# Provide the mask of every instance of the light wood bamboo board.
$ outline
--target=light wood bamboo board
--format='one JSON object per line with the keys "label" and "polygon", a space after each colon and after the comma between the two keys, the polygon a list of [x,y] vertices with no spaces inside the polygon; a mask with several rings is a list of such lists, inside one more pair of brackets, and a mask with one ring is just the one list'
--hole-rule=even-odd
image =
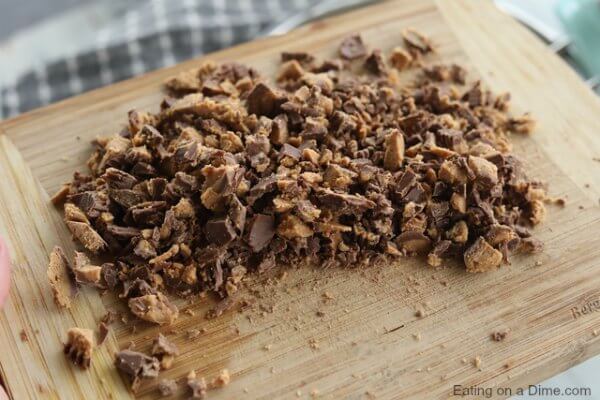
{"label": "light wood bamboo board", "polygon": [[[548,246],[542,255],[514,259],[511,267],[483,275],[468,275],[459,268],[429,269],[422,260],[403,260],[396,265],[362,271],[329,271],[292,270],[284,280],[264,287],[259,304],[274,312],[228,312],[216,320],[204,320],[204,312],[212,305],[208,299],[190,306],[197,315],[182,315],[175,327],[180,333],[169,335],[183,350],[174,367],[160,377],[181,378],[193,369],[209,379],[225,367],[233,374],[230,386],[209,392],[210,399],[264,399],[310,397],[311,391],[326,399],[450,398],[453,385],[515,388],[541,381],[600,352],[600,311],[574,316],[573,310],[600,302],[600,163],[591,160],[600,156],[600,102],[579,80],[572,71],[522,27],[494,9],[490,2],[470,1],[396,0],[308,26],[286,36],[258,41],[210,55],[214,60],[235,60],[255,66],[266,74],[274,70],[281,50],[309,50],[324,56],[333,54],[341,37],[359,30],[368,43],[386,50],[400,43],[401,28],[413,27],[430,36],[438,46],[437,60],[467,62],[495,91],[510,90],[515,112],[531,111],[540,123],[534,136],[515,139],[515,150],[525,160],[533,176],[549,180],[551,195],[569,197],[565,209],[551,208],[546,222],[535,232]],[[0,124],[0,234],[7,239],[12,255],[14,278],[11,296],[0,316],[0,373],[13,399],[133,399],[112,365],[114,352],[131,342],[144,351],[159,329],[139,323],[134,334],[131,325],[117,325],[105,345],[95,353],[91,370],[83,373],[68,364],[61,352],[66,330],[72,326],[93,327],[115,300],[88,290],[78,297],[71,312],[56,310],[45,274],[48,253],[56,243],[72,252],[73,245],[59,213],[49,203],[49,196],[77,169],[83,169],[94,136],[113,133],[123,125],[129,109],[155,110],[161,98],[160,85],[165,78],[198,62],[190,61],[40,109]],[[138,396],[145,399],[159,398],[155,380],[144,384]],[[509,328],[510,335],[503,343],[490,341],[492,331]],[[186,340],[185,329],[206,327],[206,332],[193,341]],[[427,310],[424,318],[415,317],[417,307]],[[482,359],[479,370],[471,363],[477,355]],[[324,302],[322,295],[326,290],[335,298]]]}

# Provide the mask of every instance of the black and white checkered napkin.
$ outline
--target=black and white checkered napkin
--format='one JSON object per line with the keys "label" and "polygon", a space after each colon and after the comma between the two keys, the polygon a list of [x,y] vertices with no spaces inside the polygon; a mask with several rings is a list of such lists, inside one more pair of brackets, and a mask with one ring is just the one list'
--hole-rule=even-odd
{"label": "black and white checkered napkin", "polygon": [[98,33],[96,48],[33,69],[8,86],[0,89],[0,120],[89,90],[103,86],[149,71],[174,64],[193,57],[252,39],[271,25],[318,2],[318,0],[152,0],[132,2],[131,7],[107,27]]}

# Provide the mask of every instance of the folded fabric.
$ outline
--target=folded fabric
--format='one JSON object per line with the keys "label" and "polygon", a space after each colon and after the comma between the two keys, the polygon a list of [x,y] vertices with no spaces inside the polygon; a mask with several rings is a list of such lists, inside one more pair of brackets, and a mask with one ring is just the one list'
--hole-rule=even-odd
{"label": "folded fabric", "polygon": [[37,67],[26,73],[12,83],[0,89],[0,118],[8,118],[29,110],[87,91],[207,53],[255,38],[271,25],[318,2],[318,0],[159,0],[143,1],[135,0],[122,16],[98,33],[98,40],[95,47],[81,53]]}

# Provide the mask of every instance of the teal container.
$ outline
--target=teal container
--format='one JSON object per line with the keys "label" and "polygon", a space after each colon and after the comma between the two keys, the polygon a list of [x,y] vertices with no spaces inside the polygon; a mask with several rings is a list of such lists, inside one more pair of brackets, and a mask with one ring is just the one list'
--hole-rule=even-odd
{"label": "teal container", "polygon": [[578,61],[585,71],[590,76],[600,76],[600,0],[560,0],[557,4],[556,11],[568,35],[572,39],[572,44],[569,48],[569,52],[574,59]]}

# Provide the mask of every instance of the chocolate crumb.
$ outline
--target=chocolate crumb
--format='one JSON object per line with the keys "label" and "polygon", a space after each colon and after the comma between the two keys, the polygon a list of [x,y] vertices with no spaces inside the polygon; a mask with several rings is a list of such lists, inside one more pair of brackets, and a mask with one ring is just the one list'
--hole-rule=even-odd
{"label": "chocolate crumb", "polygon": [[341,57],[347,60],[352,60],[363,57],[367,54],[367,50],[362,40],[362,37],[358,34],[354,34],[344,39],[340,45],[339,52]]}

